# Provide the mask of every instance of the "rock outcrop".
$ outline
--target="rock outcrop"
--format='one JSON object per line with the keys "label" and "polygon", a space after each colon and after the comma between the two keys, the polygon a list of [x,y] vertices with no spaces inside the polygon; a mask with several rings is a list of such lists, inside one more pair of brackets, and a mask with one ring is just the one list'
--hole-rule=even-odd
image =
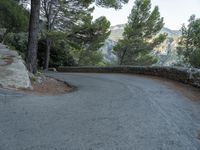
{"label": "rock outcrop", "polygon": [[29,77],[28,72],[21,57],[16,51],[10,50],[4,45],[2,44],[0,44],[0,87],[7,88],[31,88],[31,83]]}

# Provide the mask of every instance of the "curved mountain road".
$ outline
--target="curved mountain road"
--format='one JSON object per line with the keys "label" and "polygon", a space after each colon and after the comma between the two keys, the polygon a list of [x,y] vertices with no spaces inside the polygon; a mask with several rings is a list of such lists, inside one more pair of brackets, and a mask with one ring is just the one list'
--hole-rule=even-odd
{"label": "curved mountain road", "polygon": [[143,77],[129,75],[115,74],[108,74],[50,73],[48,75],[65,81],[77,87],[76,91],[65,95],[55,96],[40,96],[15,93],[5,90],[0,90],[0,150],[200,150],[200,141],[197,136],[200,132],[200,104],[191,100],[169,86],[165,85],[158,81]]}

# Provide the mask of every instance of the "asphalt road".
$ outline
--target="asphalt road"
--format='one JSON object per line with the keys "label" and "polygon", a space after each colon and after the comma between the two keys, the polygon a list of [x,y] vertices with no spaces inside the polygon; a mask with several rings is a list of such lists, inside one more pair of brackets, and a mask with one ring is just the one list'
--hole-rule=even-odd
{"label": "asphalt road", "polygon": [[74,92],[59,96],[39,96],[22,94],[4,90],[0,90],[0,150],[200,150],[200,141],[197,137],[200,132],[200,104],[190,100],[177,91],[166,85],[162,85],[161,82],[147,78],[129,75],[111,74],[74,74],[50,73],[51,76],[64,80],[71,84],[75,85],[78,89]]}

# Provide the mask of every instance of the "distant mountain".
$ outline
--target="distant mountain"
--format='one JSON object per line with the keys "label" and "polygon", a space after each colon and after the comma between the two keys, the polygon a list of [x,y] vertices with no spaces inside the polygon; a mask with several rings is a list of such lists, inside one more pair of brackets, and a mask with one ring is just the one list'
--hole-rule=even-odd
{"label": "distant mountain", "polygon": [[118,40],[123,38],[123,35],[125,24],[121,24],[119,25],[113,26],[110,28],[111,32],[110,37],[109,35],[109,39],[113,40],[113,41],[117,42]]}
{"label": "distant mountain", "polygon": [[[123,38],[123,35],[125,24],[121,24],[119,25],[113,26],[110,28],[111,32],[109,39],[110,39],[117,42],[118,40]],[[167,33],[168,35],[168,37],[172,37],[172,38],[176,37],[180,37],[181,36],[181,32],[178,30],[172,30],[164,27],[160,32],[161,33]]]}
{"label": "distant mountain", "polygon": [[181,35],[181,31],[179,30],[172,30],[168,28],[164,27],[160,32],[161,33],[167,33],[168,35],[168,37],[174,37],[172,38],[176,37],[180,37]]}
{"label": "distant mountain", "polygon": [[[152,54],[153,55],[157,56],[159,58],[159,62],[156,64],[159,65],[170,66],[176,63],[178,59],[176,52],[176,47],[178,43],[181,33],[179,30],[173,30],[164,27],[160,32],[161,33],[166,33],[168,34],[167,38],[160,46],[156,48]],[[104,55],[104,57],[107,61],[112,62],[116,62],[116,56],[112,53],[114,45],[115,46],[117,42],[117,41],[123,38],[123,35],[125,24],[121,24],[119,25],[113,26],[110,28],[111,32],[111,33],[108,40],[106,40],[105,44],[101,49]]]}
{"label": "distant mountain", "polygon": [[99,50],[101,50],[103,55],[104,55],[104,59],[108,62],[112,63],[110,64],[115,64],[117,62],[117,58],[113,53],[113,47],[118,43],[110,39],[107,39],[104,44],[104,46]]}
{"label": "distant mountain", "polygon": [[178,43],[180,39],[181,35],[181,31],[177,30],[171,30],[167,28],[163,28],[160,33],[167,33],[167,38],[159,47],[155,48],[154,52],[153,52],[159,59],[158,63],[155,65],[167,66],[171,66],[175,65],[180,61],[178,55],[177,56],[177,51],[176,47],[178,46]]}

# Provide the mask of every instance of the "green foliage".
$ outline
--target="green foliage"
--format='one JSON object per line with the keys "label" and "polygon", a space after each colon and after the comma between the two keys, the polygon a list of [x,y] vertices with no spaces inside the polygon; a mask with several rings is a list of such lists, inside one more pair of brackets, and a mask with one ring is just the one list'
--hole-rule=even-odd
{"label": "green foliage", "polygon": [[[102,66],[106,63],[103,62],[103,57],[99,48],[103,45],[104,41],[109,35],[109,30],[110,23],[103,17],[93,22],[90,22],[90,24],[81,26],[81,28],[76,28],[71,36],[66,34],[65,32],[57,31],[53,31],[44,34],[49,36],[54,42],[51,48],[50,61],[50,67],[66,66],[81,65],[93,65]],[[8,33],[4,39],[4,43],[9,46],[13,49],[18,50],[25,60],[25,54],[27,50],[28,33]],[[45,37],[41,37],[43,38],[39,40],[38,59],[38,63],[39,67],[43,67],[44,63],[46,44]]]}
{"label": "green foliage", "polygon": [[154,64],[158,62],[158,58],[155,57],[147,53],[139,53],[138,57],[135,59],[134,65],[145,65]]}
{"label": "green foliage", "polygon": [[79,0],[79,3],[90,5],[93,3],[97,4],[96,5],[96,6],[109,8],[113,8],[118,9],[122,8],[123,4],[129,3],[127,2],[130,0]]}
{"label": "green foliage", "polygon": [[13,49],[17,50],[23,57],[24,58],[25,58],[25,54],[27,50],[28,38],[28,33],[22,32],[20,33],[9,33],[5,36],[4,41],[5,44],[9,46]]}
{"label": "green foliage", "polygon": [[[50,61],[49,66],[51,67],[68,66],[72,66],[76,65],[73,57],[70,53],[71,47],[69,47],[64,40],[60,40],[60,37],[51,48]],[[46,46],[46,41],[45,39],[41,39],[39,40],[38,53],[38,64],[41,69],[44,65],[44,62]]]}
{"label": "green foliage", "polygon": [[6,33],[6,29],[4,28],[0,28],[0,42],[2,42]]}
{"label": "green foliage", "polygon": [[[94,52],[101,46],[103,41],[108,37],[107,29],[110,27],[110,23],[104,17],[97,19],[93,24],[91,14],[95,8],[90,6],[93,0],[71,0],[67,1],[65,0],[61,0],[56,2],[53,0],[42,0],[42,8],[41,12],[42,16],[46,18],[46,25],[44,29],[43,34],[46,39],[48,44],[46,52],[45,59],[46,63],[45,68],[47,68],[48,58],[51,51],[49,50],[53,43],[55,43],[54,38],[49,34],[59,31],[66,32],[68,35],[66,39],[66,43],[72,47],[74,55],[77,60],[77,64],[94,64],[94,57],[97,61],[101,58],[99,54]],[[90,56],[93,58],[89,59],[89,57]]]}
{"label": "green foliage", "polygon": [[157,46],[163,42],[166,38],[166,35],[164,34],[157,35],[164,25],[163,20],[164,19],[160,17],[159,8],[156,6],[151,12],[151,1],[149,0],[136,0],[131,13],[128,19],[128,23],[126,25],[123,35],[124,38],[118,42],[118,43],[114,49],[115,53],[118,57],[119,60],[119,64],[129,65],[144,64],[149,65],[154,63],[158,60],[152,56],[150,56],[150,52]]}
{"label": "green foliage", "polygon": [[105,7],[112,7],[116,9],[120,9],[121,8],[123,4],[128,3],[129,0],[94,0],[91,2],[96,2],[97,7],[98,6]]}
{"label": "green foliage", "polygon": [[[38,59],[38,63],[41,68],[45,61],[46,54],[45,50],[47,46],[45,39],[49,38],[51,41],[50,66],[51,67],[78,65],[94,65],[103,66],[108,64],[103,61],[103,55],[99,49],[104,43],[105,39],[107,39],[110,33],[109,29],[110,27],[110,23],[105,17],[101,17],[94,21],[91,15],[95,7],[90,7],[93,2],[98,6],[105,7],[111,7],[117,9],[121,9],[122,5],[128,2],[128,0],[67,0],[69,1],[63,0],[56,1],[52,0],[41,0],[41,16],[47,20],[41,25],[42,29],[43,29],[41,33],[42,37],[39,41]],[[0,27],[6,27],[8,32],[12,33],[7,34],[4,42],[8,45],[17,50],[23,55],[25,60],[25,54],[27,50],[27,44],[28,34],[21,31],[27,31],[29,14],[23,7],[19,5],[20,0],[0,0]],[[19,32],[21,33],[14,33]]]}
{"label": "green foliage", "polygon": [[89,8],[91,1],[92,0],[67,0],[69,1],[63,0],[56,1],[54,0],[41,0],[41,16],[45,18],[46,19],[45,26],[44,30],[50,31],[55,30],[60,30],[69,32],[75,25],[80,24],[82,23],[82,19],[91,14],[94,9],[95,8]]}
{"label": "green foliage", "polygon": [[27,31],[28,27],[28,23],[29,15],[28,11],[23,8],[22,6],[18,5],[18,2],[11,0],[0,0],[0,27],[5,28],[6,28],[8,32],[18,32]]}
{"label": "green foliage", "polygon": [[200,68],[200,48],[196,49],[191,53],[191,54],[189,58],[189,62],[193,67]]}
{"label": "green foliage", "polygon": [[96,65],[103,61],[103,56],[100,50],[99,49],[103,46],[105,41],[108,37],[110,34],[109,27],[110,29],[110,23],[105,17],[101,17],[99,18],[93,22],[92,23],[92,18],[84,18],[87,20],[84,20],[84,24],[77,26],[73,29],[72,33],[67,36],[67,38],[73,49],[72,53],[77,62],[78,65]]}
{"label": "green foliage", "polygon": [[179,56],[182,57],[183,57],[185,63],[189,63],[192,67],[200,68],[200,19],[196,19],[194,15],[192,16],[191,16],[189,20],[189,24],[187,27],[184,25],[183,24],[182,31],[182,35],[180,43],[179,41],[179,46],[177,47]]}
{"label": "green foliage", "polygon": [[78,65],[81,66],[90,66],[97,65],[103,61],[103,56],[101,52],[99,51],[93,51],[87,52],[89,51],[82,50],[80,55],[78,56],[80,57],[78,61]]}
{"label": "green foliage", "polygon": [[[70,53],[70,51],[72,51],[70,46],[66,42],[64,39],[65,34],[62,32],[50,32],[52,33],[48,33],[50,37],[54,39],[55,42],[51,49],[52,53],[51,52],[50,67],[66,66],[69,66],[76,65],[73,57]],[[8,33],[5,37],[3,42],[11,48],[17,50],[24,59],[25,59],[25,57],[27,49],[28,37],[28,33],[20,32],[22,33]],[[46,42],[44,39],[40,39],[39,41],[38,50],[38,63],[39,67],[43,67],[46,46]]]}
{"label": "green foliage", "polygon": [[93,24],[91,14],[95,7],[90,7],[93,2],[98,6],[107,7],[112,7],[118,9],[122,7],[122,5],[128,2],[128,0],[67,0],[69,1],[63,0],[56,1],[54,0],[41,0],[41,16],[46,19],[42,33],[43,36],[46,40],[46,55],[42,55],[46,58],[43,60],[45,69],[48,69],[49,63],[49,56],[51,56],[51,48],[54,44],[54,49],[60,48],[55,46],[58,41],[55,41],[55,38],[51,36],[51,34],[58,31],[64,31],[67,35],[64,39],[64,44],[71,52],[79,65],[94,64],[100,62],[103,58],[102,54],[98,50],[103,44],[103,43],[110,33],[108,31],[109,26],[110,28],[110,24],[104,17],[97,19]]}

